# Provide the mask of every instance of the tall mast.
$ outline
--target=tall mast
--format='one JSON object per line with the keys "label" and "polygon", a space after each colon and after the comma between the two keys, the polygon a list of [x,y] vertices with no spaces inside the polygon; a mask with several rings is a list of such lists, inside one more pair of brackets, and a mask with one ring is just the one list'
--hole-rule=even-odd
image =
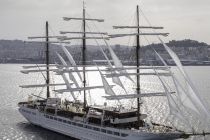
{"label": "tall mast", "polygon": [[50,80],[49,75],[50,77],[49,72],[49,42],[48,27],[48,21],[46,21],[46,66],[47,70],[46,73],[46,77],[47,91],[47,98],[51,97],[50,96],[50,93],[49,86],[48,86],[50,82]]}
{"label": "tall mast", "polygon": [[97,34],[102,35],[100,34],[105,34],[107,33],[99,32],[86,32],[86,21],[91,21],[104,22],[104,20],[103,19],[87,18],[86,17],[85,4],[83,1],[83,17],[79,18],[71,17],[64,17],[62,18],[66,21],[74,20],[78,20],[82,21],[83,25],[82,24],[83,31],[81,32],[62,31],[61,34],[66,34],[70,33],[71,34],[82,34],[82,37],[63,37],[59,38],[63,41],[65,40],[69,40],[82,39],[82,57],[83,73],[83,79],[84,95],[84,109],[85,111],[87,106],[86,93],[86,88],[85,90],[86,84],[86,72],[85,74],[86,68],[86,39],[104,39],[104,37],[86,37],[86,34]]}
{"label": "tall mast", "polygon": [[140,26],[139,23],[139,7],[137,4],[137,9],[136,13],[137,19],[137,25],[133,26],[113,26],[114,29],[137,29],[137,33],[123,34],[114,34],[110,35],[109,34],[110,38],[114,38],[130,36],[136,36],[136,63],[137,71],[136,69],[137,74],[136,76],[137,84],[136,91],[138,96],[137,97],[137,128],[142,127],[143,125],[143,121],[140,120],[141,111],[140,108],[141,98],[140,81],[140,61],[139,63],[140,55],[140,36],[155,36],[159,35],[164,36],[168,36],[169,33],[156,33],[158,32],[152,33],[144,33],[140,32],[140,29],[163,29],[163,27],[153,26]]}
{"label": "tall mast", "polygon": [[85,6],[83,1],[83,33],[84,31],[83,36],[82,42],[83,42],[82,54],[82,58],[83,72],[83,80],[84,94],[84,111],[86,108],[86,89],[85,91],[86,83],[86,75],[85,71],[86,59],[86,38],[85,40],[86,36],[86,27],[85,12]]}
{"label": "tall mast", "polygon": [[[137,78],[136,76],[137,80],[137,86],[136,91],[137,89],[137,94],[141,94],[140,87],[140,77],[139,72],[140,74],[139,66],[140,65],[139,62],[140,55],[139,57],[140,53],[140,35],[139,37],[140,32],[140,28],[137,28],[136,43],[137,47],[136,45],[136,58],[137,74]],[[142,124],[140,120],[140,98],[137,98],[137,113],[138,125],[137,125],[138,127],[142,126]],[[139,27],[139,7],[137,4],[137,27]]]}

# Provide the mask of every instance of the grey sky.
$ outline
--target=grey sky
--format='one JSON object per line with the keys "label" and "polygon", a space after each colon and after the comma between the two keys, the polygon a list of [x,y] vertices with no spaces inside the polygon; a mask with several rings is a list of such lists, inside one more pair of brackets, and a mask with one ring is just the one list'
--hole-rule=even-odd
{"label": "grey sky", "polygon": [[[100,30],[112,33],[118,33],[112,29],[112,25],[124,25],[132,23],[131,20],[136,8],[137,3],[139,5],[153,25],[163,26],[165,27],[164,32],[169,32],[171,35],[164,40],[179,39],[183,39],[188,38],[210,43],[210,0],[86,0],[86,8],[89,15],[94,18],[105,18],[105,23],[97,24]],[[76,31],[80,26],[79,22],[73,22],[69,23],[61,20],[63,16],[77,16],[81,17],[82,7],[82,0],[0,0],[0,39],[26,39],[27,36],[44,34],[44,24],[47,19],[56,35],[61,30]],[[127,38],[123,39],[117,39],[109,41],[111,44],[120,43],[127,44],[128,40]]]}

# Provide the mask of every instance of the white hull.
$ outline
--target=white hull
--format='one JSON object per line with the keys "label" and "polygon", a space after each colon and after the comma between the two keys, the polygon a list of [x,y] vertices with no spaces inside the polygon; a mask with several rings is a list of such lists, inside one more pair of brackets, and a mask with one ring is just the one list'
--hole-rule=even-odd
{"label": "white hull", "polygon": [[129,130],[123,130],[106,127],[102,127],[85,123],[80,122],[76,122],[72,120],[62,117],[57,117],[49,115],[45,115],[45,114],[40,112],[36,109],[32,109],[22,106],[19,109],[20,113],[31,123],[42,127],[62,134],[79,139],[84,140],[139,140],[160,139],[168,139],[181,136],[180,135],[180,133],[173,133],[167,134],[163,133],[159,134],[150,132],[137,132]]}

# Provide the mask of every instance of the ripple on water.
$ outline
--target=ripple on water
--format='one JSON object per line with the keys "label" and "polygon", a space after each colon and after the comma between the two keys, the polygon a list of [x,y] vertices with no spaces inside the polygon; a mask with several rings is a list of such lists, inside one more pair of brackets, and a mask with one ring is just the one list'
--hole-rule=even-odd
{"label": "ripple on water", "polygon": [[[37,82],[37,79],[35,78],[32,79],[26,78],[26,76],[20,73],[21,67],[23,65],[0,65],[0,90],[1,88],[0,97],[0,140],[58,140],[71,140],[71,138],[47,130],[30,124],[21,116],[17,109],[17,103],[23,99],[27,97],[28,92],[22,92],[18,87],[18,85],[29,83],[33,84],[29,81]],[[168,102],[160,97],[161,98],[150,98],[150,100],[145,100],[148,106],[147,106],[142,109],[147,110],[147,114],[153,114],[154,118],[149,118],[154,121],[165,123],[165,118],[163,117],[167,114],[168,110],[167,106],[165,104]],[[200,67],[200,71],[205,74],[198,77],[194,76],[193,75],[192,79],[197,85],[201,85],[198,90],[202,91],[202,94],[206,95],[206,100],[210,101],[209,90],[210,92],[209,80],[210,74],[209,76],[210,67]],[[159,84],[155,84],[148,86],[144,86],[148,83],[153,83],[158,79],[145,79],[145,83],[143,83],[144,89],[146,91],[157,89],[161,86]],[[190,139],[198,140],[203,139],[209,140],[210,137],[206,136],[204,137],[198,136]],[[197,66],[196,73],[193,68],[189,68],[189,73],[196,75],[198,68]],[[125,85],[132,86],[129,82]],[[94,82],[98,82],[98,80],[93,80]],[[96,101],[98,99],[92,99]],[[90,77],[95,77],[91,75]]]}

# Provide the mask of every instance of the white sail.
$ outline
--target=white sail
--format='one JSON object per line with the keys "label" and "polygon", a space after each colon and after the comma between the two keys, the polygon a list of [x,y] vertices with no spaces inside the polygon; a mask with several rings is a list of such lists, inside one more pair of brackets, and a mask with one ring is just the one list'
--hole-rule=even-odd
{"label": "white sail", "polygon": [[[187,106],[191,108],[198,113],[198,111],[194,106],[190,100],[189,102],[189,98],[187,98],[185,94],[182,92],[181,92],[179,88],[178,88],[180,84],[178,84],[178,82],[175,78],[175,76],[173,76],[173,81],[175,85],[178,96],[179,98],[180,96],[179,101],[182,103],[184,104],[182,105],[187,104]],[[167,66],[167,64],[164,60],[160,55],[159,53],[158,53],[154,50],[156,54],[164,65]],[[173,103],[170,103],[175,101],[170,100],[170,96],[168,96],[169,104],[173,111],[174,109],[175,111],[175,107],[171,105]],[[163,85],[165,90],[167,90],[165,86],[166,85]],[[163,84],[163,82],[161,79],[161,83]]]}
{"label": "white sail", "polygon": [[163,45],[166,50],[169,54],[176,64],[178,68],[182,73],[185,77],[186,76],[185,72],[180,61],[178,57],[165,43],[159,38],[159,39]]}
{"label": "white sail", "polygon": [[[126,94],[127,94],[127,92],[119,77],[112,77],[113,84],[114,83],[118,85],[122,88],[123,88]],[[113,69],[113,67],[110,60],[109,59],[105,53],[102,47],[99,45],[100,49],[108,63],[108,65],[109,69]],[[116,71],[114,70],[110,73],[115,74],[116,74]]]}
{"label": "white sail", "polygon": [[106,94],[109,95],[116,95],[112,88],[102,74],[100,70],[99,71],[102,81],[104,88]]}
{"label": "white sail", "polygon": [[[71,89],[71,86],[65,74],[62,74],[62,77],[64,81],[65,82],[68,89]],[[66,63],[64,59],[60,56],[61,55],[57,53],[57,55],[63,65],[66,65]],[[73,77],[73,75],[70,76],[71,73],[69,73],[69,77],[73,79],[72,81],[74,82],[75,81],[77,80]],[[71,92],[71,94],[74,99],[75,101],[76,99],[76,98],[73,92]],[[76,81],[75,85],[78,86],[79,86]]]}
{"label": "white sail", "polygon": [[195,104],[188,95],[187,93],[186,95],[187,91],[184,87],[183,87],[181,83],[180,84],[178,80],[174,75],[174,81],[177,88],[177,92],[179,97],[179,100],[182,104],[186,108],[193,110],[195,112],[196,112],[197,115],[201,114],[200,113],[199,109],[195,106]]}
{"label": "white sail", "polygon": [[[169,100],[170,109],[171,114],[172,114],[178,118],[183,118],[182,121],[185,120],[185,124],[189,126],[190,125],[192,129],[192,131],[195,131],[194,127],[195,128],[199,128],[197,127],[201,128],[196,130],[198,131],[207,129],[210,127],[205,123],[209,121],[209,117],[208,109],[204,106],[197,93],[192,83],[185,72],[184,68],[183,68],[181,63],[177,55],[165,44],[164,43],[164,47],[168,49],[166,49],[174,60],[177,65],[178,69],[182,75],[183,79],[184,78],[187,88],[183,86],[176,77],[176,75],[172,75],[173,81],[175,85],[177,93],[178,96],[174,97],[172,95],[170,99],[174,99],[173,100]],[[193,117],[192,121],[191,119],[190,121],[188,117],[192,115]],[[195,121],[199,122],[197,124],[193,124],[191,123]],[[158,55],[162,62],[163,61],[165,61],[160,57],[162,56]],[[171,106],[174,104],[173,103],[178,105],[176,106]],[[179,114],[177,111],[178,108]],[[167,65],[166,63],[163,64]]]}
{"label": "white sail", "polygon": [[164,60],[159,54],[160,53],[157,53],[154,49],[154,51],[161,61],[167,69],[169,68],[167,64]]}
{"label": "white sail", "polygon": [[[108,48],[112,58],[114,62],[115,67],[118,68],[123,68],[123,66],[121,62],[117,56],[114,52],[112,48],[110,47],[106,41],[105,40],[106,45]],[[126,77],[134,83],[133,79],[128,75],[125,75]],[[119,72],[123,73],[127,73],[127,71],[125,70],[123,70]]]}
{"label": "white sail", "polygon": [[[79,87],[79,85],[74,76],[71,72],[67,73],[69,74],[69,77],[72,82],[73,80],[73,82],[78,89]],[[67,65],[64,59],[57,53],[57,54],[63,65]]]}
{"label": "white sail", "polygon": [[[201,98],[200,98],[198,93],[193,84],[186,73],[178,57],[160,38],[159,39],[163,45],[164,47],[172,58],[176,64],[179,70],[183,76],[186,82],[186,83],[188,90],[186,93],[188,98],[191,100],[196,107],[200,113],[206,116],[210,117],[210,113],[204,104],[202,103]],[[187,105],[190,106],[190,105],[191,104]]]}
{"label": "white sail", "polygon": [[[73,58],[73,57],[70,53],[66,48],[66,46],[65,48],[62,44],[62,48],[66,55],[68,59],[72,65],[73,66],[75,66],[74,69],[78,71],[78,67],[77,69],[76,65],[76,63]],[[82,77],[80,73],[78,72],[77,73],[77,74],[79,77],[82,82]]]}
{"label": "white sail", "polygon": [[[170,109],[170,114],[176,117],[184,123],[189,127],[192,127],[189,122],[188,119],[189,118],[186,118],[184,114],[180,108],[177,102],[178,101],[173,98],[176,97],[171,94],[163,81],[159,75],[158,77],[163,87],[165,92],[164,92],[167,98],[169,107]],[[161,58],[163,60],[161,56],[159,55]],[[187,111],[186,109],[185,111]],[[158,76],[158,73],[157,74]]]}
{"label": "white sail", "polygon": [[[182,108],[184,108],[185,113],[186,113],[188,109],[193,110],[194,113],[192,114],[199,116],[201,116],[198,114],[200,114],[198,110],[194,104],[186,94],[187,91],[185,89],[182,85],[183,84],[180,84],[178,80],[177,80],[175,75],[173,75],[168,66],[164,60],[161,56],[160,54],[159,54],[154,50],[156,54],[165,66],[168,67],[170,73],[171,73],[174,84],[176,89],[177,97],[168,95],[169,96],[167,96],[170,109],[170,113],[175,116],[181,120],[186,123],[186,125],[193,127],[189,122],[187,118],[182,114],[184,114],[182,110],[181,110],[179,106],[180,104]],[[161,82],[164,87],[165,91],[167,91],[167,89],[164,84],[160,77],[159,78]]]}

